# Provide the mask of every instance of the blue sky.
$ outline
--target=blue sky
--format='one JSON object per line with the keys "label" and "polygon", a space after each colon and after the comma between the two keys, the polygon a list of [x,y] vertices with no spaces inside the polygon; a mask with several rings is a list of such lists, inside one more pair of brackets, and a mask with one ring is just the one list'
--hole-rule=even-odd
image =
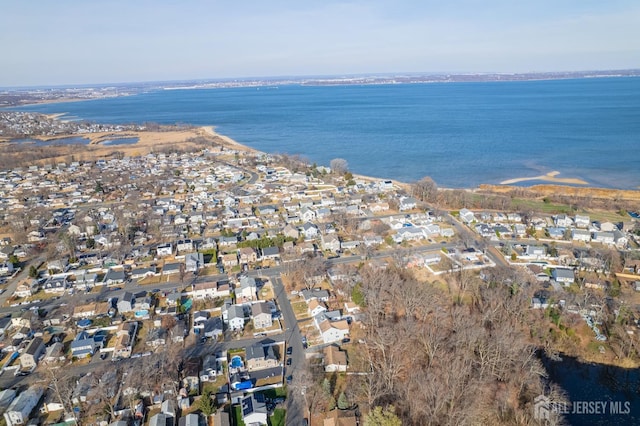
{"label": "blue sky", "polygon": [[508,0],[410,1],[264,0],[210,1],[126,0],[103,1],[79,0],[0,0],[0,45],[3,51],[0,66],[0,86],[18,86],[251,77],[256,76],[333,75],[416,72],[519,72],[640,68],[640,0],[540,0],[530,1]]}

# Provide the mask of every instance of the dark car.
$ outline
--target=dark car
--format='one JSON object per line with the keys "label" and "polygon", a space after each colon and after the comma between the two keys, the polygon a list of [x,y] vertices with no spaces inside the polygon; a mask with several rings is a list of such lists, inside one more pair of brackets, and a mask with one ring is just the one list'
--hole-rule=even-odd
{"label": "dark car", "polygon": [[286,377],[286,382],[287,384],[291,384],[293,379],[292,375],[290,375]]}
{"label": "dark car", "polygon": [[286,365],[289,366],[290,366],[292,362],[292,358],[287,358]]}
{"label": "dark car", "polygon": [[106,353],[101,353],[100,355],[100,359],[104,360],[105,359],[107,358],[108,354]]}
{"label": "dark car", "polygon": [[291,355],[292,353],[293,348],[290,346],[289,346],[286,351],[287,356],[288,355]]}

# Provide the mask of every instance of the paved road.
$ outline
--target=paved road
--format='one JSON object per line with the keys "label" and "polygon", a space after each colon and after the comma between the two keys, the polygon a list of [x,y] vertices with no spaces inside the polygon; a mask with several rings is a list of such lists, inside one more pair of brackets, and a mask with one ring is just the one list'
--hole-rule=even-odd
{"label": "paved road", "polygon": [[[285,342],[285,347],[292,347],[291,365],[287,366],[285,360],[285,377],[294,376],[295,371],[306,368],[305,350],[302,343],[302,334],[280,277],[282,270],[281,265],[269,269],[251,270],[248,274],[254,277],[266,277],[271,281],[282,316],[285,330],[281,333],[267,337],[260,337],[212,343],[196,344],[190,348],[190,355],[203,355],[219,351],[246,347],[258,343]],[[229,277],[225,274],[202,277],[194,277],[183,282],[177,281],[141,286],[134,282],[129,282],[118,287],[132,292],[147,291],[158,289],[162,291],[170,291],[187,287],[195,282],[223,280]],[[294,395],[290,393],[287,403],[287,424],[296,425],[302,424],[305,414],[304,402],[301,395]],[[373,254],[369,258],[383,258],[399,253],[406,254],[441,250],[442,248],[453,249],[456,244],[431,244],[415,248],[392,250]],[[15,377],[9,372],[0,376],[0,387],[5,388],[20,384],[29,384],[44,380],[44,376],[38,372],[26,377]],[[92,300],[106,300],[111,294],[111,289],[105,288],[99,293],[77,293],[72,296],[64,296],[65,302],[79,304]],[[111,362],[109,358],[101,360],[96,356],[91,363],[85,365],[67,366],[74,375],[83,375],[103,364]],[[362,256],[346,256],[327,260],[328,265],[335,265],[362,262]],[[51,308],[60,303],[60,300],[47,300],[37,304],[38,307]],[[0,312],[18,312],[22,307],[2,308]],[[123,364],[133,360],[121,360]]]}
{"label": "paved road", "polygon": [[[446,216],[450,223],[455,228],[458,235],[461,239],[466,240],[473,241],[477,247],[485,247],[486,242],[482,237],[465,225],[460,222],[454,217],[447,213]],[[485,251],[485,255],[490,258],[493,264],[507,267],[510,265],[494,246],[489,246]]]}
{"label": "paved road", "polygon": [[9,281],[5,290],[0,296],[0,306],[3,306],[12,295],[15,291],[19,283],[28,278],[29,265],[33,265],[38,266],[45,260],[45,255],[40,255],[27,263],[26,261],[24,268],[13,278]]}

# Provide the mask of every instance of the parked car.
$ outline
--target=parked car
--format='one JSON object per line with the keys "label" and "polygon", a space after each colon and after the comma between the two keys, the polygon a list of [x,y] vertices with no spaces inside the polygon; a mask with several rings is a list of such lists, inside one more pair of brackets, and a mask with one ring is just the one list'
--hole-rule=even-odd
{"label": "parked car", "polygon": [[291,355],[292,353],[293,348],[290,346],[289,346],[286,351],[287,356],[288,355]]}
{"label": "parked car", "polygon": [[292,358],[287,358],[286,365],[289,366],[290,366],[292,362]]}

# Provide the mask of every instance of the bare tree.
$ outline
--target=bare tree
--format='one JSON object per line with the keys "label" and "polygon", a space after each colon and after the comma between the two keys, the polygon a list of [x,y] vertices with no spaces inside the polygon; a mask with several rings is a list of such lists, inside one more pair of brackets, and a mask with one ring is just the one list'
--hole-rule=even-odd
{"label": "bare tree", "polygon": [[121,371],[117,368],[114,369],[107,366],[103,366],[93,373],[92,378],[93,376],[91,391],[91,395],[94,401],[98,402],[98,406],[92,405],[93,408],[96,408],[109,415],[112,420],[116,417],[116,406],[118,393],[121,381]]}
{"label": "bare tree", "polygon": [[[367,302],[367,313],[364,319],[365,341],[360,352],[369,367],[367,372],[353,379],[354,399],[369,407],[395,405],[404,424],[414,425],[429,424],[459,425],[479,421],[484,424],[531,424],[532,412],[526,403],[541,391],[540,377],[545,373],[535,354],[535,347],[524,338],[527,325],[526,316],[529,294],[518,287],[492,283],[483,283],[472,274],[457,277],[457,298],[429,288],[403,269],[372,270],[365,267],[361,272],[363,293]],[[470,303],[460,296],[471,292],[478,301]]]}
{"label": "bare tree", "polygon": [[342,175],[348,172],[348,164],[347,160],[340,158],[335,158],[330,161],[330,165],[331,171],[339,175]]}
{"label": "bare tree", "polygon": [[411,186],[412,195],[421,201],[429,203],[433,203],[437,201],[438,189],[436,184],[433,179],[427,176],[416,182]]}
{"label": "bare tree", "polygon": [[74,406],[72,399],[73,390],[77,379],[69,373],[69,371],[62,368],[56,368],[48,364],[43,370],[49,384],[49,388],[53,393],[56,399],[62,404],[65,414],[71,415],[78,425],[81,426],[81,419],[74,410]]}

